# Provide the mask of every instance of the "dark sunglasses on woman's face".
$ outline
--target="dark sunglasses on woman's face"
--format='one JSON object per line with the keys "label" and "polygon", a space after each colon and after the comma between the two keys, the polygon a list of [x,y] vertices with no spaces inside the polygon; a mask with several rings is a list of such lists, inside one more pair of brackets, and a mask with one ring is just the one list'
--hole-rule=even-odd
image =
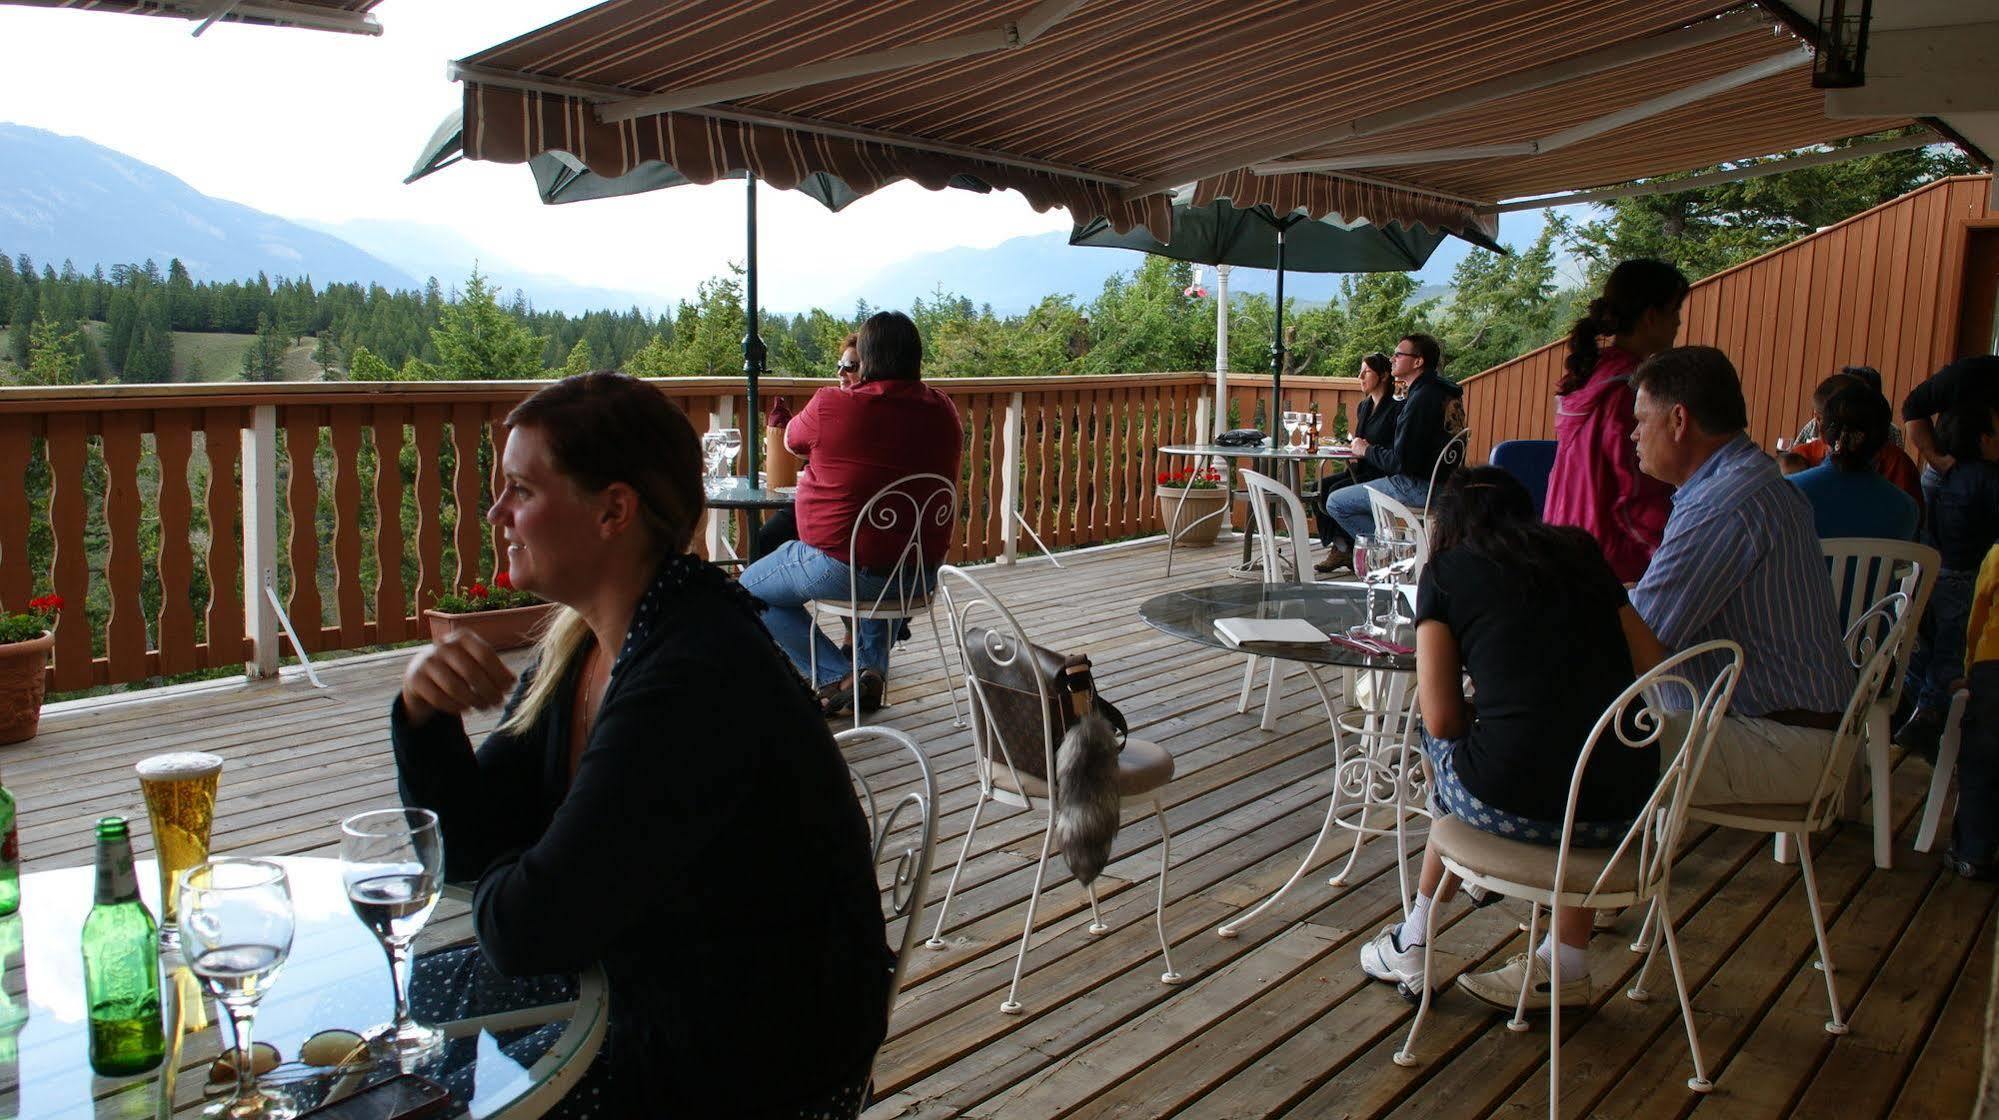
{"label": "dark sunglasses on woman's face", "polygon": [[860,367],[857,362],[849,362],[841,361],[836,364],[836,370],[841,373],[857,373]]}

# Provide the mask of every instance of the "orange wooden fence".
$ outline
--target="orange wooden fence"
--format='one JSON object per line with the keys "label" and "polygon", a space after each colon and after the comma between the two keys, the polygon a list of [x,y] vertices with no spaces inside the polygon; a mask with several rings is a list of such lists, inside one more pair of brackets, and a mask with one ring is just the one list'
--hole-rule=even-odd
{"label": "orange wooden fence", "polygon": [[[538,382],[222,385],[0,389],[0,607],[18,608],[34,595],[52,589],[69,604],[58,632],[49,685],[60,692],[238,665],[268,671],[296,649],[279,635],[265,587],[274,588],[306,654],[400,642],[423,636],[422,610],[441,593],[489,575],[498,542],[483,519],[507,436],[503,418]],[[1052,548],[1079,547],[1160,532],[1153,487],[1160,445],[1193,441],[1212,404],[1211,374],[1166,373],[1108,377],[937,380],[931,383],[956,401],[966,430],[960,521],[951,560],[972,562],[1007,556],[1017,532],[1008,505]],[[739,380],[669,379],[657,383],[702,430],[723,420],[754,434]],[[1328,418],[1357,392],[1349,379],[1300,378],[1286,390],[1302,406],[1316,398]],[[800,408],[822,381],[771,378],[764,393]],[[1267,382],[1238,374],[1229,388],[1248,402]],[[48,547],[45,571],[29,564],[31,539]],[[1014,435],[1013,477],[1006,478],[1010,427]]]}

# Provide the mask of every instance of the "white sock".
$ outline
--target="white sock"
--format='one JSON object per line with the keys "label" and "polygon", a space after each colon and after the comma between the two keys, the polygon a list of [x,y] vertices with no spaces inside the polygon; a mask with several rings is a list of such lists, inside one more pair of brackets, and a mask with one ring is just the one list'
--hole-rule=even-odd
{"label": "white sock", "polygon": [[1404,949],[1425,945],[1427,939],[1426,934],[1428,915],[1432,905],[1432,896],[1420,893],[1415,898],[1408,914],[1397,933],[1396,940]]}
{"label": "white sock", "polygon": [[1551,936],[1545,936],[1536,953],[1543,964],[1552,967],[1552,961],[1550,955],[1551,947],[1558,948],[1561,954],[1561,970],[1564,983],[1588,976],[1588,963],[1586,951],[1581,948],[1559,943]]}

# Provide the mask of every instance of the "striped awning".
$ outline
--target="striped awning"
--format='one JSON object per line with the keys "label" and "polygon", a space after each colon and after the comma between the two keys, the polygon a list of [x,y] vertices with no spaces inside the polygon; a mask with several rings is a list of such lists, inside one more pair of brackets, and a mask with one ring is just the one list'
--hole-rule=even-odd
{"label": "striped awning", "polygon": [[[1204,196],[1352,218],[1442,224],[1508,197],[1624,181],[1879,131],[1908,121],[1827,118],[1800,39],[1759,10],[1713,0],[1375,0],[766,0],[612,0],[458,62],[453,73],[465,83],[466,156],[518,163],[544,151],[568,151],[604,177],[660,160],[699,183],[745,168],[787,187],[809,172],[830,172],[861,194],[902,178],[937,187],[962,174],[1088,219],[1165,229],[1167,190],[1196,182]],[[1334,168],[1272,166],[1334,160]],[[1652,105],[1668,93],[1685,103]]]}
{"label": "striped awning", "polygon": [[0,0],[2,4],[159,16],[201,22],[221,11],[220,21],[272,26],[283,26],[371,35],[381,35],[382,26],[370,13],[382,0],[248,0],[226,5],[215,0]]}

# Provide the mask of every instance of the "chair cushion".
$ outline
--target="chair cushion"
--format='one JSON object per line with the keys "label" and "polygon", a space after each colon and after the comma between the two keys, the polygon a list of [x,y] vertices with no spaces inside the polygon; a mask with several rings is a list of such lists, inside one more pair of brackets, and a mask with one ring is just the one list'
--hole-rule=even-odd
{"label": "chair cushion", "polygon": [[[1173,778],[1175,769],[1173,757],[1166,749],[1153,742],[1128,737],[1119,756],[1117,786],[1121,797],[1129,798],[1151,793],[1167,785]],[[1036,798],[1046,798],[1049,794],[1047,782],[1022,770],[1016,784],[1014,770],[997,760],[992,767],[993,782],[996,787]]]}
{"label": "chair cushion", "polygon": [[[1553,845],[1532,844],[1484,832],[1453,816],[1443,816],[1432,822],[1428,841],[1444,856],[1465,867],[1488,876],[1529,887],[1552,888],[1559,849]],[[1567,872],[1567,890],[1576,893],[1587,892],[1608,863],[1616,848],[1571,848]],[[1637,886],[1635,849],[1628,848],[1613,874],[1603,883],[1602,893],[1633,892]]]}
{"label": "chair cushion", "polygon": [[913,594],[904,599],[891,593],[883,596],[878,604],[868,597],[858,601],[841,598],[823,598],[812,601],[820,613],[841,617],[881,620],[911,618],[926,614],[929,608],[929,595]]}

